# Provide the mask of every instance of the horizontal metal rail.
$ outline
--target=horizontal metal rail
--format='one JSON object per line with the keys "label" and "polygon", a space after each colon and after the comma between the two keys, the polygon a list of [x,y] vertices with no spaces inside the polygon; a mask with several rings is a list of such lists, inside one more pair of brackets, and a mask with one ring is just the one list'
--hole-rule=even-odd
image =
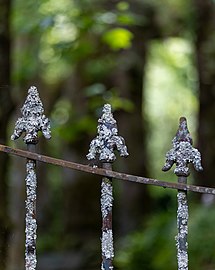
{"label": "horizontal metal rail", "polygon": [[3,152],[21,157],[30,159],[59,166],[80,171],[97,175],[114,178],[116,179],[145,184],[167,188],[194,192],[211,194],[215,195],[215,188],[212,188],[200,186],[190,185],[178,183],[174,183],[148,178],[132,175],[127,174],[108,170],[100,168],[95,168],[88,165],[85,165],[59,159],[54,158],[43,155],[22,150],[9,147],[10,146],[2,145],[0,143],[0,152]]}

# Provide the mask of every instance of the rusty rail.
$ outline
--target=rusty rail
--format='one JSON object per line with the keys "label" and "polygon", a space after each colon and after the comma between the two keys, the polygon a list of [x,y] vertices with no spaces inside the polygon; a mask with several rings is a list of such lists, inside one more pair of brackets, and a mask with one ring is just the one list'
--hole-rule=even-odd
{"label": "rusty rail", "polygon": [[23,158],[27,158],[41,162],[47,163],[63,167],[80,171],[97,175],[114,178],[116,179],[129,181],[144,184],[152,185],[167,188],[179,190],[189,191],[201,193],[211,194],[215,195],[215,188],[205,187],[201,186],[189,185],[185,184],[168,182],[155,179],[132,175],[127,174],[109,170],[98,168],[94,168],[87,165],[80,164],[69,161],[61,160],[63,159],[58,159],[47,156],[18,149],[12,148],[8,146],[0,144],[0,152],[4,152],[9,154],[18,156]]}

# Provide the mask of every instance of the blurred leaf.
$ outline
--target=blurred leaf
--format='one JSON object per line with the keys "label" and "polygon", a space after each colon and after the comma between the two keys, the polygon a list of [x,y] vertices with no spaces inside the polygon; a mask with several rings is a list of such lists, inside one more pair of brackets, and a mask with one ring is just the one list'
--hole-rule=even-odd
{"label": "blurred leaf", "polygon": [[120,1],[117,5],[118,10],[123,11],[128,10],[130,5],[129,4],[128,2],[124,1]]}
{"label": "blurred leaf", "polygon": [[106,32],[103,36],[103,41],[107,44],[114,50],[124,49],[128,49],[132,45],[131,41],[132,42],[133,35],[129,30],[122,28],[115,28]]}
{"label": "blurred leaf", "polygon": [[118,110],[121,109],[128,112],[132,112],[134,109],[134,105],[129,99],[117,97],[110,97],[112,98],[108,98],[107,100],[112,106],[114,110]]}
{"label": "blurred leaf", "polygon": [[102,23],[111,24],[116,23],[116,14],[112,12],[105,12],[104,14],[104,12],[100,14],[96,14],[95,19],[97,23]]}
{"label": "blurred leaf", "polygon": [[86,88],[85,91],[87,97],[91,97],[99,94],[103,94],[105,91],[105,85],[103,84],[97,83],[95,84],[94,84]]}
{"label": "blurred leaf", "polygon": [[122,14],[118,16],[117,19],[118,23],[119,23],[123,25],[133,25],[135,22],[136,21],[134,17],[130,14]]}
{"label": "blurred leaf", "polygon": [[74,142],[78,140],[83,136],[85,136],[85,134],[92,134],[95,132],[96,128],[96,121],[93,117],[89,116],[85,116],[81,118],[78,119],[76,118],[69,119],[71,120],[64,124],[62,124],[56,125],[54,129],[53,128],[53,133],[54,133],[59,137],[65,141],[70,142]]}

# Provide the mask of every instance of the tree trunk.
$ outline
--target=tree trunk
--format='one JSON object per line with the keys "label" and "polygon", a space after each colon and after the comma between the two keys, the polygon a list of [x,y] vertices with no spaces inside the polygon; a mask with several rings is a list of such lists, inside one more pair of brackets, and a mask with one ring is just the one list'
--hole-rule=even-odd
{"label": "tree trunk", "polygon": [[215,137],[215,128],[214,124],[215,112],[215,87],[214,83],[215,79],[215,66],[214,62],[215,48],[215,6],[213,2],[209,0],[199,0],[194,2],[196,14],[196,29],[195,35],[196,41],[195,46],[196,50],[197,66],[199,81],[199,97],[200,103],[198,136],[199,134],[199,149],[202,155],[202,160],[204,171],[198,175],[198,184],[209,186],[214,186],[214,179],[215,170],[214,166],[215,160],[215,145],[214,141]]}
{"label": "tree trunk", "polygon": [[[115,72],[115,81],[116,85],[119,89],[121,97],[129,99],[133,103],[134,107],[133,111],[129,113],[127,112],[121,112],[118,118],[119,134],[123,136],[125,139],[129,154],[128,160],[122,162],[126,164],[126,168],[122,168],[131,174],[143,176],[148,176],[147,161],[147,156],[145,144],[146,130],[146,124],[144,120],[143,111],[144,101],[143,95],[144,73],[144,69],[146,61],[147,49],[147,45],[146,40],[142,41],[142,32],[137,29],[132,29],[134,34],[134,38],[132,47],[129,51],[125,51],[122,57],[122,64],[118,67],[118,71]],[[150,207],[150,203],[149,194],[146,186],[140,186],[132,183],[124,182],[120,184],[121,194],[120,205],[117,210],[120,220],[120,233],[124,234],[134,229],[137,229],[144,217],[147,212],[148,214]],[[130,63],[127,66],[126,63]]]}
{"label": "tree trunk", "polygon": [[[10,93],[11,89],[10,84],[10,29],[9,24],[10,8],[11,4],[10,0],[0,0],[0,39],[0,98],[0,143],[6,143],[7,137],[7,129],[10,116],[13,108]],[[1,270],[5,269],[6,263],[9,232],[9,228],[10,224],[8,216],[8,180],[7,176],[8,160],[8,156],[1,153],[0,158],[0,268]]]}

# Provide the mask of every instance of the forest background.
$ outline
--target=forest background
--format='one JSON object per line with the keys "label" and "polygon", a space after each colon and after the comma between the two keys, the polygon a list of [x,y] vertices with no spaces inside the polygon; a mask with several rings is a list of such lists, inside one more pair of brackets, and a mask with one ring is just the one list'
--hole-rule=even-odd
{"label": "forest background", "polygon": [[[51,119],[52,138],[49,142],[41,138],[36,151],[52,156],[86,164],[86,157],[91,139],[95,136],[97,121],[104,103],[110,103],[114,110],[114,115],[117,120],[120,134],[125,138],[130,155],[126,160],[118,158],[113,169],[132,174],[172,181],[176,181],[176,177],[170,172],[165,174],[161,172],[167,150],[171,147],[171,141],[177,129],[179,116],[186,116],[195,144],[201,152],[204,172],[200,174],[193,174],[189,179],[190,183],[213,187],[215,171],[215,84],[215,2],[211,0],[149,0],[118,1],[112,0],[33,0],[0,0],[0,142],[17,148],[26,149],[22,141],[11,142],[10,137],[30,85],[37,86],[45,108],[45,114]],[[38,270],[100,269],[100,234],[101,220],[99,208],[100,186],[100,178],[62,169],[56,167],[38,164],[38,203],[37,207],[38,227]],[[131,270],[169,270],[176,269],[176,253],[174,239],[176,232],[176,192],[137,184],[114,181],[114,231],[116,255],[115,261],[116,269]],[[24,263],[25,161],[1,153],[0,158],[0,270],[24,270]],[[191,269],[200,270],[214,269],[215,261],[215,236],[214,229],[215,217],[214,196],[199,196],[189,193],[190,208],[189,235],[189,260]]]}

